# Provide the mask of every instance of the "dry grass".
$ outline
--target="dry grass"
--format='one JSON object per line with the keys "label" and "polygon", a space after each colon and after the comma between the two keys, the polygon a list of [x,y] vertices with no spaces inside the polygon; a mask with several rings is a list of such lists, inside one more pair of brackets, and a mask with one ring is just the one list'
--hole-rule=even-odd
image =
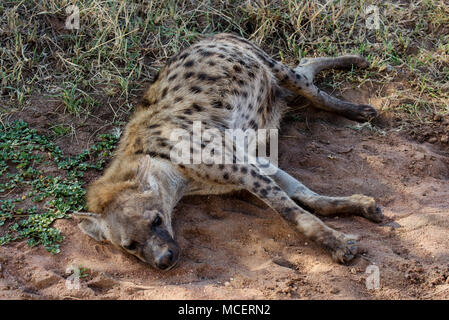
{"label": "dry grass", "polygon": [[[171,55],[203,36],[219,32],[235,32],[257,43],[277,59],[294,67],[302,56],[338,55],[345,53],[359,53],[367,56],[372,64],[371,69],[361,72],[333,72],[327,75],[327,82],[336,87],[343,82],[369,84],[382,91],[382,108],[407,113],[419,120],[423,114],[449,113],[449,8],[444,0],[400,1],[377,3],[380,13],[380,28],[372,31],[366,27],[365,7],[376,2],[351,0],[233,1],[207,0],[105,1],[97,0],[63,1],[49,0],[3,0],[0,4],[0,70],[1,80],[0,103],[3,116],[16,109],[24,110],[33,103],[33,97],[44,96],[60,101],[66,112],[78,117],[89,117],[93,106],[109,107],[117,114],[129,114],[146,81],[150,79]],[[66,30],[63,25],[67,16],[64,8],[74,3],[80,8],[80,30]],[[402,82],[405,86],[390,93],[384,90],[391,82]]]}

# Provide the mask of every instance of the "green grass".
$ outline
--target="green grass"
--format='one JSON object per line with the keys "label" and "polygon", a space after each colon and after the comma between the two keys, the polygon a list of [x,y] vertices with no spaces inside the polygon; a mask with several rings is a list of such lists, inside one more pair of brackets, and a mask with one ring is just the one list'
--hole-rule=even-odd
{"label": "green grass", "polygon": [[[0,230],[7,229],[0,239],[2,244],[19,239],[28,239],[30,245],[43,244],[50,252],[57,252],[62,235],[50,225],[56,219],[84,206],[83,171],[101,169],[115,142],[111,135],[101,137],[99,143],[74,158],[66,158],[56,145],[57,139],[66,136],[76,139],[79,129],[90,119],[98,119],[96,112],[100,107],[112,111],[112,116],[101,120],[110,125],[124,124],[145,86],[170,56],[204,36],[220,32],[235,32],[254,42],[275,58],[293,67],[303,57],[356,53],[365,55],[371,64],[370,69],[326,72],[321,78],[322,85],[338,89],[348,85],[370,88],[373,95],[381,101],[382,110],[400,114],[417,122],[424,121],[435,113],[447,114],[449,110],[449,8],[443,0],[406,1],[320,0],[263,1],[211,0],[102,1],[94,0],[2,0],[0,4],[0,122],[6,123],[1,134],[1,151],[0,224],[5,224]],[[40,135],[22,122],[10,122],[11,115],[22,115],[48,101],[55,101],[60,108],[53,112],[65,114],[67,118],[46,124],[47,136]],[[65,30],[66,6],[76,4],[80,10],[80,30]],[[367,30],[364,9],[371,4],[379,5],[380,29]],[[55,165],[60,175],[47,175],[44,168]],[[388,89],[394,83],[401,83],[404,87]],[[92,156],[98,161],[94,166]]]}

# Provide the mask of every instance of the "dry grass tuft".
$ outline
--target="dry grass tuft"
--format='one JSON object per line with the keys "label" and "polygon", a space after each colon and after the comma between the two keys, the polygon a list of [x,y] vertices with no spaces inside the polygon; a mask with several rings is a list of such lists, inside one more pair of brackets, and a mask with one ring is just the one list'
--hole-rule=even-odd
{"label": "dry grass tuft", "polygon": [[[145,82],[149,80],[172,54],[203,36],[219,32],[235,32],[257,43],[276,58],[292,66],[303,56],[339,55],[345,53],[359,53],[368,57],[373,66],[365,72],[332,72],[326,76],[334,88],[343,82],[361,81],[378,89],[383,109],[404,112],[418,120],[425,114],[449,113],[449,8],[444,0],[404,1],[386,2],[347,0],[237,1],[211,0],[102,1],[98,0],[61,1],[51,0],[5,0],[0,3],[0,68],[1,82],[0,101],[3,115],[13,110],[27,108],[35,96],[47,96],[60,101],[66,112],[78,117],[89,117],[94,106],[110,107],[116,115],[129,113],[133,106],[134,99],[140,94]],[[67,15],[64,9],[72,3],[80,8],[80,30],[65,30],[64,25]],[[365,7],[376,3],[380,13],[380,28],[372,31],[366,27]],[[403,83],[389,94],[387,89],[390,83]]]}

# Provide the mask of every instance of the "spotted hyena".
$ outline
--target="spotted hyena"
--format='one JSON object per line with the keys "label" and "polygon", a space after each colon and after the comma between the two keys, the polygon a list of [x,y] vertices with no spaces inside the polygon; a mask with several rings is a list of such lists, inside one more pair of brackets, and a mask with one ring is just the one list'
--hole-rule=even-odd
{"label": "spotted hyena", "polygon": [[[175,240],[172,225],[173,208],[184,195],[203,194],[218,194],[244,189],[256,195],[277,212],[295,229],[327,249],[336,261],[344,263],[354,258],[357,250],[356,238],[330,228],[305,208],[326,217],[344,213],[363,216],[375,222],[382,221],[382,213],[373,198],[359,194],[346,197],[333,197],[319,195],[282,170],[270,164],[273,174],[267,175],[257,162],[238,162],[234,155],[231,163],[178,163],[173,161],[171,156],[177,142],[170,138],[173,131],[181,129],[190,133],[195,122],[201,123],[203,130],[213,129],[224,139],[230,139],[224,134],[226,129],[277,129],[285,108],[284,95],[288,92],[306,97],[318,108],[334,112],[356,121],[365,121],[376,116],[376,110],[368,105],[354,104],[336,99],[316,87],[313,82],[314,76],[324,68],[367,67],[367,61],[359,56],[343,56],[335,58],[318,58],[302,59],[298,67],[293,69],[271,58],[259,48],[243,38],[229,34],[219,34],[203,40],[182,51],[170,59],[151,84],[124,131],[113,161],[103,175],[88,188],[87,197],[89,213],[79,213],[81,230],[96,240],[107,240],[153,266],[160,269],[170,269],[178,261],[180,250]],[[206,146],[204,140],[190,146],[191,154],[200,153]],[[226,148],[219,156],[235,151]]]}

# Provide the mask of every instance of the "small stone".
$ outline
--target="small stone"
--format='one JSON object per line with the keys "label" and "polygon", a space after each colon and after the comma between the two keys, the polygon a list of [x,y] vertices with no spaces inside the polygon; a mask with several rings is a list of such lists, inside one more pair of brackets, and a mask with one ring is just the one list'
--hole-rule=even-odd
{"label": "small stone", "polygon": [[332,294],[337,294],[341,291],[337,288],[332,288],[330,292]]}
{"label": "small stone", "polygon": [[428,139],[429,144],[430,143],[434,143],[437,142],[437,138],[436,137],[432,137]]}
{"label": "small stone", "polygon": [[446,83],[440,86],[441,91],[445,92],[449,92],[449,83]]}
{"label": "small stone", "polygon": [[443,143],[447,143],[449,140],[449,136],[447,135],[443,135],[440,139],[441,142]]}
{"label": "small stone", "polygon": [[103,274],[100,274],[92,280],[88,282],[88,286],[90,286],[101,289],[111,289],[116,283],[117,282],[113,279],[108,277]]}
{"label": "small stone", "polygon": [[390,222],[384,224],[384,226],[389,227],[392,229],[396,229],[402,226],[398,223],[394,221],[390,221]]}
{"label": "small stone", "polygon": [[49,287],[58,282],[61,280],[61,277],[51,272],[47,272],[45,271],[43,272],[39,272],[33,275],[33,279],[31,279],[32,284],[38,289],[41,289]]}
{"label": "small stone", "polygon": [[352,274],[356,274],[357,272],[356,267],[355,269],[354,267],[350,269],[350,271]]}
{"label": "small stone", "polygon": [[227,281],[223,284],[227,287],[230,286],[230,282],[228,281]]}
{"label": "small stone", "polygon": [[282,289],[281,288],[281,293],[288,294],[290,292],[290,288],[286,287]]}

